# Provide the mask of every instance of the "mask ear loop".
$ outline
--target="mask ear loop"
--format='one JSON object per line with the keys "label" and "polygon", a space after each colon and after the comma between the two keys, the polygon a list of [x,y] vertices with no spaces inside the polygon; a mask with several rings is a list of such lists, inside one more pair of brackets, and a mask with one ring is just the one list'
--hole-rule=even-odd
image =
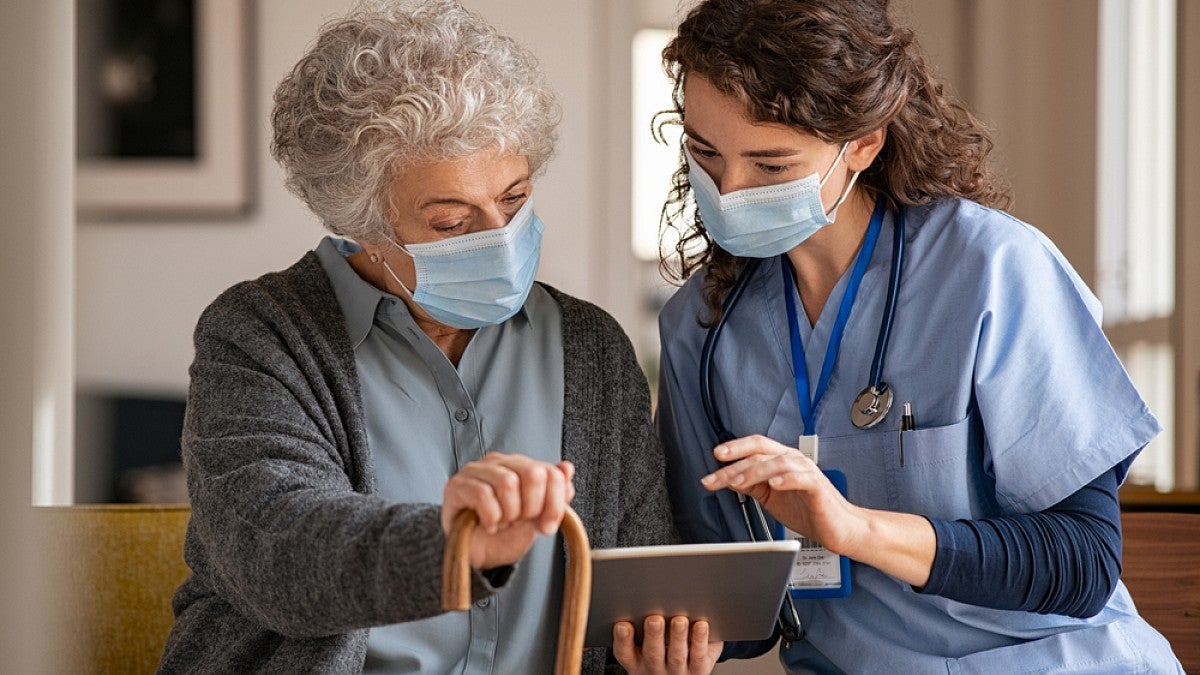
{"label": "mask ear loop", "polygon": [[392,269],[385,259],[382,263],[384,268],[397,284],[407,293],[410,298],[414,296],[413,291],[408,288],[399,278]]}
{"label": "mask ear loop", "polygon": [[[847,198],[861,171],[854,171],[846,187],[840,197],[836,200],[834,205],[825,213],[825,217],[831,221],[835,219],[837,211]],[[845,142],[838,155],[824,177],[818,185],[822,188],[831,176],[838,163],[843,160],[846,151],[848,147],[848,142]]]}
{"label": "mask ear loop", "polygon": [[[414,292],[407,287],[399,278],[390,266],[386,260],[381,257],[372,254],[370,258],[372,262],[380,261],[384,268],[397,284],[407,293],[409,297],[415,299]],[[388,236],[386,240],[391,244],[407,255],[411,258],[415,258],[405,247]]]}

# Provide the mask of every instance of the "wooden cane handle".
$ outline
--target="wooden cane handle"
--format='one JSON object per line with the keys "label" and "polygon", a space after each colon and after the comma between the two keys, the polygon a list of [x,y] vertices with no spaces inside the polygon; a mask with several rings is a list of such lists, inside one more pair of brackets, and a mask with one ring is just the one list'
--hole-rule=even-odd
{"label": "wooden cane handle", "polygon": [[458,513],[447,536],[444,555],[442,581],[442,608],[448,611],[464,611],[469,609],[471,594],[471,572],[469,556],[469,549],[471,536],[478,523],[477,514],[472,510],[466,509]]}
{"label": "wooden cane handle", "polygon": [[[577,675],[581,670],[585,633],[590,603],[591,585],[591,569],[590,546],[585,528],[574,510],[567,506],[560,526],[568,555],[555,668],[555,675]],[[474,511],[465,510],[457,514],[447,538],[443,566],[442,606],[446,611],[462,611],[470,608],[471,576],[469,550],[471,536],[479,520]]]}
{"label": "wooden cane handle", "polygon": [[567,506],[560,526],[568,553],[566,576],[563,593],[563,606],[561,611],[555,671],[556,675],[578,675],[581,669],[590,600],[592,581],[590,546],[585,527],[575,511]]}

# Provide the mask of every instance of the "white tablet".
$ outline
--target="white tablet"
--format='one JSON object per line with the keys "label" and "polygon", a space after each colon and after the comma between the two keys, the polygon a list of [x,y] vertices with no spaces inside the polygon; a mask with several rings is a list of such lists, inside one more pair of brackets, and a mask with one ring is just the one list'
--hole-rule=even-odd
{"label": "white tablet", "polygon": [[634,623],[637,641],[641,641],[642,621],[647,616],[657,614],[668,618],[679,615],[709,622],[711,640],[752,640],[768,638],[772,633],[790,573],[799,549],[798,540],[768,542],[699,544],[598,549],[592,551],[592,589],[586,640],[586,646],[612,646],[612,624],[624,620]]}

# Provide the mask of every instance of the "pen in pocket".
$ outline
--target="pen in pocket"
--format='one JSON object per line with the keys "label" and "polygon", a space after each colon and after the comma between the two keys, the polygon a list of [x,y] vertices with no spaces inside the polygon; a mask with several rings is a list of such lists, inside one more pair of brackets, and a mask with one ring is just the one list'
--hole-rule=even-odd
{"label": "pen in pocket", "polygon": [[899,437],[899,466],[904,467],[904,432],[915,430],[915,423],[911,408],[911,403],[906,401],[903,406],[903,414],[901,419]]}

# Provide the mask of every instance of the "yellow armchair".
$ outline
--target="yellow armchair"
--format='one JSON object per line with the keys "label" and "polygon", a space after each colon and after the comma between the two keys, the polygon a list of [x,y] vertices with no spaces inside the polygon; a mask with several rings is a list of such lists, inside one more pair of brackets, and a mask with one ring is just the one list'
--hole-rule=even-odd
{"label": "yellow armchair", "polygon": [[56,640],[52,659],[58,672],[113,674],[154,673],[174,619],[170,604],[175,590],[190,572],[183,559],[183,541],[191,509],[186,505],[144,504],[112,504],[34,508],[39,530],[47,535],[49,547],[46,570],[51,582]]}

